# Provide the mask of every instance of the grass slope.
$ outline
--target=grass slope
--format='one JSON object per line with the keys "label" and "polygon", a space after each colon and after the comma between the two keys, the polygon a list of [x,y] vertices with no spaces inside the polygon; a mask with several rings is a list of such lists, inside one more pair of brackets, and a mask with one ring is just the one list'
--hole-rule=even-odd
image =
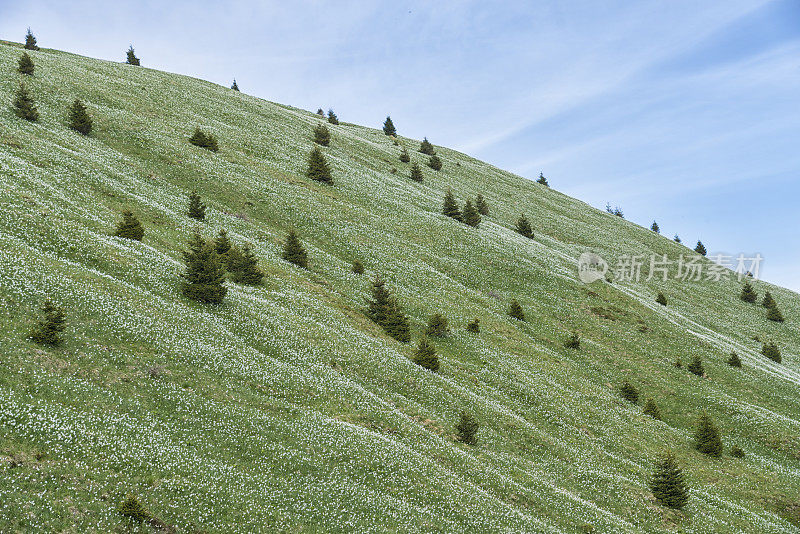
{"label": "grass slope", "polygon": [[[396,147],[381,131],[350,124],[328,125],[333,141],[323,150],[334,171],[334,186],[310,183],[303,174],[317,116],[191,78],[47,50],[32,52],[37,74],[27,82],[42,114],[38,124],[16,119],[9,105],[21,76],[15,72],[20,46],[3,41],[0,45],[0,299],[0,531],[124,532],[129,526],[114,510],[127,493],[134,493],[159,520],[180,530],[209,532],[300,531],[800,532],[800,301],[795,293],[757,281],[759,294],[771,289],[787,320],[783,325],[764,320],[764,308],[739,301],[739,282],[579,283],[575,271],[576,257],[589,248],[603,255],[688,253],[682,245],[559,193],[446,148],[436,147],[445,167],[437,174],[425,165],[416,140],[399,138],[426,174],[424,183],[413,183]],[[267,275],[261,288],[230,285],[224,306],[210,308],[187,301],[180,293],[181,251],[196,223],[185,215],[187,193],[196,188],[210,207],[201,231],[209,237],[224,227],[236,243],[251,242]],[[377,272],[385,276],[411,317],[414,340],[408,346],[395,342],[363,316],[370,280]],[[647,487],[654,460],[668,446],[676,453],[691,487],[690,503],[682,513],[655,504]],[[52,351],[34,345],[26,337],[46,297],[67,308],[66,344]],[[408,360],[428,318],[438,311],[450,318],[452,337],[434,341],[442,360],[440,374],[428,373]],[[476,230],[439,215],[442,196],[449,186],[462,202],[482,192],[492,212]],[[726,452],[722,459],[707,458],[692,449],[693,423],[706,409],[722,428]],[[280,260],[280,245],[288,229],[296,228],[310,253],[309,272]],[[664,422],[652,420],[617,395],[624,379],[658,402]],[[147,229],[142,244],[109,236],[124,207],[132,207]],[[85,101],[96,125],[90,138],[65,128],[67,107],[77,96]],[[455,442],[453,428],[462,409],[473,413],[481,423],[475,448]],[[216,155],[186,142],[197,125],[215,134],[221,143]],[[781,366],[764,358],[753,336],[776,340],[784,353]],[[522,211],[531,219],[537,239],[527,241],[511,229]],[[708,377],[699,378],[672,364],[701,355]],[[519,299],[528,317],[523,324],[505,314],[511,298]],[[563,342],[574,329],[583,337],[580,351],[563,348]],[[731,349],[743,357],[743,370],[725,365]],[[482,333],[467,334],[465,324],[478,317]],[[670,299],[666,309],[653,302],[659,289]],[[746,459],[730,458],[732,444],[746,450]],[[351,273],[353,259],[364,262],[366,275]]]}

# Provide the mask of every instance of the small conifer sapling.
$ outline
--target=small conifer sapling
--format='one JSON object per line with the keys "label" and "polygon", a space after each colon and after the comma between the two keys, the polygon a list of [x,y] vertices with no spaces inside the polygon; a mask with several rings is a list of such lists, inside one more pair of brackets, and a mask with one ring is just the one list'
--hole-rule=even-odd
{"label": "small conifer sapling", "polygon": [[434,170],[439,172],[442,168],[442,163],[440,159],[437,155],[432,155],[429,159],[428,166]]}
{"label": "small conifer sapling", "polygon": [[703,376],[704,372],[704,368],[701,359],[699,355],[693,355],[691,362],[687,365],[687,369],[693,374],[699,376]]}
{"label": "small conifer sapling", "polygon": [[406,163],[410,162],[410,156],[406,148],[404,146],[403,149],[401,153],[400,152],[399,160],[404,163]]}
{"label": "small conifer sapling", "polygon": [[410,177],[412,181],[419,182],[423,182],[423,176],[422,171],[418,164],[414,162],[411,167],[410,173]]}
{"label": "small conifer sapling", "polygon": [[126,63],[130,65],[139,66],[140,64],[140,60],[136,55],[134,49],[132,45],[130,45],[126,53]]}
{"label": "small conifer sapling", "polygon": [[37,109],[33,98],[25,85],[21,83],[16,92],[12,103],[14,107],[14,113],[20,118],[33,122],[38,121],[39,117],[39,113]]}
{"label": "small conifer sapling", "polygon": [[675,509],[681,509],[688,503],[688,489],[681,468],[680,468],[674,455],[668,450],[656,464],[652,477],[650,487],[653,495],[660,504]]}
{"label": "small conifer sapling", "polygon": [[534,234],[531,225],[529,221],[523,213],[518,220],[515,227],[516,232],[525,237],[530,239],[534,239]]}
{"label": "small conifer sapling", "polygon": [[413,358],[414,363],[424,368],[434,372],[438,372],[440,365],[437,353],[434,346],[424,337],[420,339],[419,344],[414,353]]}
{"label": "small conifer sapling", "polygon": [[125,209],[122,214],[123,218],[118,224],[114,234],[117,238],[118,237],[140,241],[143,240],[144,230],[140,222],[130,209]]}
{"label": "small conifer sapling", "polygon": [[204,240],[198,231],[190,239],[188,248],[183,254],[186,267],[182,276],[184,280],[182,291],[186,297],[199,302],[211,304],[218,304],[222,302],[228,290],[224,285],[225,268],[222,258],[217,254],[215,244]]}
{"label": "small conifer sapling", "polygon": [[205,220],[206,205],[202,202],[200,197],[196,190],[189,194],[188,201],[188,216],[192,218],[200,221]]}
{"label": "small conifer sapling", "polygon": [[323,124],[318,124],[314,129],[314,142],[320,145],[325,146],[329,146],[330,140],[330,133],[327,127]]}
{"label": "small conifer sapling", "polygon": [[638,391],[629,381],[625,381],[620,388],[620,396],[624,399],[634,404],[638,404],[639,395]]}
{"label": "small conifer sapling", "polygon": [[54,305],[52,301],[47,300],[42,307],[42,317],[30,334],[31,340],[40,345],[57,346],[63,343],[61,335],[65,328],[66,317],[63,309]]}
{"label": "small conifer sapling", "polygon": [[35,66],[31,58],[27,52],[24,52],[20,58],[18,62],[18,72],[25,75],[32,76],[34,73]]}
{"label": "small conifer sapling", "polygon": [[540,175],[538,179],[537,178],[537,183],[538,183],[544,186],[549,187],[549,185],[548,181],[545,176],[544,178],[543,172],[540,172]]}
{"label": "small conifer sapling", "polygon": [[284,260],[294,264],[302,268],[308,268],[308,259],[307,254],[294,229],[292,229],[287,236],[283,249],[282,257]]}
{"label": "small conifer sapling", "polygon": [[457,439],[461,442],[473,446],[477,444],[477,433],[479,428],[479,424],[472,415],[466,412],[462,412],[460,415],[460,419],[456,427]]}
{"label": "small conifer sapling", "polygon": [[383,129],[384,133],[388,136],[396,136],[396,129],[394,125],[390,116],[387,116],[385,121],[383,125]]}
{"label": "small conifer sapling", "polygon": [[429,318],[425,332],[425,336],[444,337],[449,335],[450,331],[447,318],[440,313],[436,313]]}
{"label": "small conifer sapling", "polygon": [[32,33],[30,28],[28,28],[26,33],[25,40],[24,48],[27,50],[31,50],[35,51],[40,49],[37,45],[37,40]]}
{"label": "small conifer sapling", "polygon": [[739,368],[743,367],[742,366],[742,362],[740,358],[736,352],[735,351],[731,353],[731,354],[727,361],[728,365],[732,367]]}
{"label": "small conifer sapling", "polygon": [[87,136],[91,133],[93,125],[92,120],[87,111],[86,107],[80,99],[75,99],[69,110],[68,119],[68,126],[73,130],[83,135]]}
{"label": "small conifer sapling", "polygon": [[469,323],[468,324],[466,328],[468,332],[476,334],[480,333],[480,322],[478,318],[475,318],[474,320]]}
{"label": "small conifer sapling", "polygon": [[473,227],[478,227],[481,221],[481,216],[470,200],[467,200],[464,206],[463,211],[463,222],[467,225]]}
{"label": "small conifer sapling", "polygon": [[482,195],[478,194],[476,198],[476,202],[475,205],[478,211],[481,216],[487,216],[489,213],[489,208],[488,204]]}
{"label": "small conifer sapling", "polygon": [[714,457],[721,457],[723,450],[723,445],[720,436],[719,429],[709,415],[704,411],[700,416],[697,423],[694,437],[695,439],[695,447],[699,452]]}
{"label": "small conifer sapling", "polygon": [[525,317],[524,312],[519,302],[515,298],[510,304],[508,312],[509,316],[520,321],[524,321]]}
{"label": "small conifer sapling", "polygon": [[309,155],[306,172],[306,176],[312,180],[328,184],[332,183],[332,177],[330,169],[324,156],[318,147],[314,147]]}
{"label": "small conifer sapling", "polygon": [[657,420],[661,420],[661,414],[659,408],[655,402],[652,398],[648,398],[643,408],[643,414],[651,417]]}

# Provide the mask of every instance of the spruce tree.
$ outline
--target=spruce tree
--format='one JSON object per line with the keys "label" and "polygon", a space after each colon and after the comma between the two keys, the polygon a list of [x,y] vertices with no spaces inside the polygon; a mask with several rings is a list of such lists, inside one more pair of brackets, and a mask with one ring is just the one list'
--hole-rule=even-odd
{"label": "spruce tree", "polygon": [[757,299],[757,293],[754,289],[752,285],[749,281],[745,281],[742,287],[742,290],[740,295],[740,299],[745,302],[750,303],[755,303]]}
{"label": "spruce tree", "polygon": [[620,207],[618,206],[614,208],[613,213],[616,216],[624,219],[624,214]]}
{"label": "spruce tree", "polygon": [[516,232],[525,237],[530,239],[534,239],[534,234],[530,223],[523,213],[518,220],[515,227]]}
{"label": "spruce tree", "polygon": [[773,342],[764,342],[762,346],[762,354],[771,360],[777,363],[782,363],[782,356],[780,351],[777,345]]}
{"label": "spruce tree", "polygon": [[467,331],[471,333],[478,334],[480,331],[480,323],[478,318],[475,318],[474,320],[469,323],[468,324],[466,328]]}
{"label": "spruce tree", "polygon": [[740,358],[736,352],[734,352],[736,351],[732,352],[728,360],[727,361],[728,365],[732,367],[741,368],[742,366],[742,362]]}
{"label": "spruce tree", "polygon": [[238,92],[240,91],[239,87],[235,78],[234,77],[233,83],[231,87],[231,89]]}
{"label": "spruce tree", "polygon": [[145,508],[140,502],[136,496],[129,494],[120,504],[117,509],[117,512],[124,517],[133,522],[141,523],[151,517],[150,513]]}
{"label": "spruce tree", "polygon": [[424,337],[420,339],[419,344],[414,353],[413,358],[413,362],[422,367],[431,371],[436,372],[438,371],[440,366],[438,356],[434,346],[428,342],[427,338]]}
{"label": "spruce tree", "polygon": [[222,302],[227,291],[224,285],[225,266],[221,257],[217,254],[215,244],[208,242],[196,231],[189,241],[189,247],[183,254],[186,267],[183,277],[184,281],[182,290],[184,295],[193,300],[205,303],[218,304]]}
{"label": "spruce tree", "polygon": [[258,266],[258,261],[249,244],[244,244],[241,248],[233,246],[228,253],[227,264],[228,271],[231,272],[233,282],[248,285],[256,285],[260,284],[264,276],[263,272]]}
{"label": "spruce tree", "polygon": [[328,121],[330,124],[337,125],[339,124],[338,118],[337,116],[332,109],[328,109]]}
{"label": "spruce tree", "polygon": [[693,355],[691,362],[687,366],[687,370],[694,374],[698,376],[703,376],[704,372],[704,368],[701,359],[699,355]]}
{"label": "spruce tree", "polygon": [[700,416],[697,423],[694,437],[695,441],[695,448],[700,452],[715,457],[720,457],[723,451],[723,447],[719,430],[714,422],[708,414],[704,411]]}
{"label": "spruce tree", "polygon": [[320,182],[328,184],[332,183],[332,178],[330,169],[324,156],[318,147],[314,147],[308,157],[308,164],[306,172],[306,176],[310,179]]}
{"label": "spruce tree", "polygon": [[416,182],[423,182],[423,176],[422,171],[418,164],[414,162],[411,167],[410,176],[411,179]]}
{"label": "spruce tree", "polygon": [[20,118],[34,122],[39,119],[39,114],[33,98],[24,84],[20,83],[20,84],[15,94],[15,97],[12,103],[14,107],[14,113]]}
{"label": "spruce tree", "polygon": [[68,127],[83,135],[88,136],[91,132],[93,125],[92,120],[87,111],[87,109],[80,99],[75,99],[69,110],[68,119]]}
{"label": "spruce tree", "polygon": [[20,58],[18,62],[18,72],[22,74],[32,76],[34,73],[35,66],[31,58],[27,52],[24,52]]}
{"label": "spruce tree", "polygon": [[739,458],[740,459],[745,458],[745,452],[738,446],[735,445],[731,447],[730,451],[730,455],[735,458]]}
{"label": "spruce tree", "polygon": [[679,238],[678,234],[675,234],[673,239],[676,243],[680,243],[682,242],[680,236]]}
{"label": "spruce tree", "polygon": [[459,422],[456,426],[457,439],[463,443],[473,446],[477,444],[477,432],[479,428],[479,424],[472,415],[466,412],[461,412]]}
{"label": "spruce tree", "polygon": [[651,226],[651,230],[656,233],[660,233],[660,229],[659,226],[655,220],[654,220]]}
{"label": "spruce tree", "polygon": [[450,331],[447,318],[440,313],[436,313],[429,318],[425,332],[425,336],[441,337],[445,337],[449,335]]}
{"label": "spruce tree", "polygon": [[352,266],[352,272],[355,274],[360,275],[364,273],[365,269],[361,261],[357,259],[353,261]]}
{"label": "spruce tree", "polygon": [[695,248],[694,251],[702,256],[706,256],[707,252],[706,248],[700,240],[699,239]]}
{"label": "spruce tree", "polygon": [[575,330],[570,336],[564,343],[565,348],[576,349],[574,350],[580,349],[580,336]]}
{"label": "spruce tree", "polygon": [[470,200],[467,200],[464,206],[463,213],[463,222],[469,226],[474,227],[478,227],[481,221],[481,217],[476,208],[475,208]]}
{"label": "spruce tree", "polygon": [[435,155],[435,151],[433,145],[428,141],[426,136],[420,144],[419,152],[427,155],[431,156]]}
{"label": "spruce tree", "polygon": [[462,215],[460,211],[459,207],[452,190],[448,188],[444,200],[442,213],[447,216],[460,221],[462,220]]}
{"label": "spruce tree", "polygon": [[230,240],[227,235],[227,231],[224,229],[220,229],[217,235],[214,240],[214,245],[215,251],[220,257],[221,261],[226,262],[227,260],[226,256],[231,249],[231,244]]}
{"label": "spruce tree", "polygon": [[316,112],[320,117],[324,117],[325,116],[325,112],[321,109],[323,108],[318,108],[317,112]]}
{"label": "spruce tree", "polygon": [[410,327],[407,316],[402,312],[396,299],[385,286],[385,281],[377,274],[372,284],[372,300],[368,300],[368,305],[367,316],[374,322],[383,328],[385,332],[399,341],[406,343],[410,341]]}
{"label": "spruce tree", "polygon": [[768,308],[766,316],[768,320],[781,323],[784,322],[784,318],[777,306],[773,306]]}
{"label": "spruce tree", "polygon": [[772,308],[777,306],[776,302],[769,291],[766,291],[762,301],[762,306],[766,308]]}
{"label": "spruce tree", "polygon": [[675,509],[681,509],[688,503],[688,489],[684,480],[683,474],[673,454],[668,450],[656,464],[652,477],[650,487],[653,495],[660,504]]}
{"label": "spruce tree", "polygon": [[404,146],[403,149],[399,157],[399,160],[404,163],[406,163],[410,162],[410,156],[407,151],[407,150]]}
{"label": "spruce tree", "polygon": [[651,417],[657,420],[661,420],[661,414],[659,409],[655,402],[652,398],[648,398],[643,408],[643,414]]}
{"label": "spruce tree", "polygon": [[188,198],[189,202],[188,207],[188,216],[197,220],[205,220],[206,205],[202,202],[200,197],[196,190],[191,192]]}
{"label": "spruce tree", "polygon": [[662,294],[664,293],[659,291],[655,301],[659,304],[663,306],[667,306],[667,300],[664,294]]}
{"label": "spruce tree", "polygon": [[486,201],[482,195],[478,194],[476,198],[476,202],[475,204],[479,214],[486,217],[489,213],[489,207]]}
{"label": "spruce tree", "polygon": [[637,389],[629,382],[625,381],[620,387],[620,395],[623,399],[628,401],[634,404],[638,403],[639,394]]}
{"label": "spruce tree", "polygon": [[389,115],[387,117],[384,123],[383,128],[384,133],[389,136],[396,136],[396,129]]}
{"label": "spruce tree", "polygon": [[329,146],[330,140],[330,133],[328,129],[324,124],[320,123],[314,129],[314,142],[320,145],[325,146]]}
{"label": "spruce tree", "polygon": [[508,312],[509,316],[520,321],[524,321],[525,319],[524,311],[518,301],[515,299],[511,301]]}
{"label": "spruce tree", "polygon": [[549,187],[549,184],[546,178],[544,177],[543,172],[540,172],[540,175],[538,179],[537,178],[537,183]]}
{"label": "spruce tree", "polygon": [[60,334],[65,330],[65,314],[62,308],[57,307],[48,298],[45,302],[42,308],[42,317],[34,328],[30,334],[30,339],[38,344],[56,347],[64,342]]}
{"label": "spruce tree", "polygon": [[284,260],[303,268],[308,268],[308,261],[307,254],[294,229],[292,229],[287,236],[284,246],[282,256]]}
{"label": "spruce tree", "polygon": [[216,137],[212,134],[203,132],[199,127],[196,127],[194,133],[189,139],[190,143],[196,146],[207,149],[213,152],[218,152],[218,143]]}
{"label": "spruce tree", "polygon": [[130,209],[125,209],[123,212],[123,219],[118,224],[114,234],[117,238],[118,237],[140,241],[143,240],[144,230],[140,222]]}
{"label": "spruce tree", "polygon": [[432,155],[429,159],[428,166],[434,170],[439,172],[442,168],[442,163],[438,156],[436,155]]}
{"label": "spruce tree", "polygon": [[127,56],[126,63],[132,65],[139,66],[140,62],[139,58],[135,54],[134,48],[131,44],[126,53]]}
{"label": "spruce tree", "polygon": [[25,42],[24,47],[27,50],[33,50],[35,51],[40,49],[37,45],[37,40],[32,33],[29,27],[27,30]]}

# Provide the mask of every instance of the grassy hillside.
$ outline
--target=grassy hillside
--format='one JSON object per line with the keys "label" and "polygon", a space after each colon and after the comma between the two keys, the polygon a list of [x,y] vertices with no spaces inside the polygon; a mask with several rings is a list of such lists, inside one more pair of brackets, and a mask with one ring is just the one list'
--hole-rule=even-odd
{"label": "grassy hillside", "polygon": [[[398,161],[399,148],[379,130],[345,123],[331,127],[332,144],[323,150],[334,172],[334,186],[312,183],[303,174],[318,116],[191,78],[47,50],[31,52],[37,73],[27,81],[42,116],[36,124],[15,117],[9,104],[22,76],[15,72],[21,46],[0,41],[0,299],[0,531],[126,532],[130,527],[115,511],[125,494],[135,493],[157,519],[181,531],[226,532],[282,531],[773,532],[800,532],[800,297],[787,290],[756,281],[758,294],[771,290],[787,322],[766,322],[764,308],[739,300],[740,282],[580,283],[575,259],[588,249],[611,259],[623,254],[686,254],[689,250],[663,236],[455,151],[436,147],[445,167],[438,174],[424,165],[424,183],[408,180],[410,165]],[[180,295],[181,252],[197,223],[186,215],[186,195],[195,188],[210,207],[201,231],[209,238],[225,227],[234,243],[251,242],[267,275],[260,288],[230,284],[223,306],[202,306]],[[365,302],[375,273],[383,275],[412,320],[413,343],[397,343],[364,316]],[[689,505],[680,513],[658,506],[647,488],[654,461],[669,446],[676,454],[692,490]],[[47,297],[67,309],[66,343],[53,350],[26,339]],[[409,361],[430,314],[446,314],[453,334],[434,341],[443,365],[436,375]],[[440,215],[442,197],[449,186],[461,202],[482,192],[492,210],[477,230]],[[705,409],[721,427],[726,453],[718,460],[693,450],[693,423]],[[88,139],[65,127],[66,108],[78,96],[87,104],[96,128]],[[652,420],[617,394],[625,379],[659,404],[664,422]],[[147,232],[142,243],[109,236],[126,206],[137,212]],[[309,271],[279,259],[288,229],[296,228],[310,255]],[[456,442],[454,426],[464,409],[481,422],[477,447]],[[216,154],[186,142],[196,125],[213,132],[221,144]],[[755,338],[776,340],[784,354],[782,365],[764,358]],[[672,364],[701,355],[708,378],[700,378]],[[512,231],[522,211],[533,221],[534,241]],[[514,297],[524,306],[526,322],[515,321],[505,313]],[[415,162],[424,163],[417,140],[400,138]],[[562,344],[574,329],[583,338],[580,351]],[[733,349],[743,358],[742,370],[724,363]],[[480,335],[464,331],[473,318],[480,318]],[[365,263],[365,275],[350,272],[354,258]],[[747,452],[743,460],[729,456],[733,444]],[[653,302],[658,290],[669,298],[667,308]]]}

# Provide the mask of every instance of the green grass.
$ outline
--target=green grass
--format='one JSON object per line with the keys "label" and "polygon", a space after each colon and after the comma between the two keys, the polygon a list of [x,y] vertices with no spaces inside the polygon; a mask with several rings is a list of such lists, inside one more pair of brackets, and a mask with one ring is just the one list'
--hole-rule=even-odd
{"label": "green grass", "polygon": [[[739,301],[739,282],[580,284],[575,259],[588,249],[612,259],[622,254],[689,254],[688,249],[635,224],[444,147],[436,147],[445,167],[438,173],[428,168],[415,140],[399,138],[426,175],[421,185],[408,179],[410,165],[397,160],[401,149],[380,131],[351,124],[329,125],[331,145],[323,150],[334,172],[334,186],[310,183],[303,174],[317,116],[196,79],[48,50],[32,52],[37,74],[27,82],[42,114],[38,124],[18,120],[11,110],[20,46],[0,41],[0,288],[0,531],[114,532],[133,528],[115,510],[127,493],[135,494],[154,517],[185,532],[315,531],[798,532],[800,528],[800,302],[796,293],[756,281],[758,294],[770,289],[787,320],[782,324],[768,322],[763,308]],[[210,207],[200,230],[209,238],[225,227],[234,243],[251,242],[267,275],[262,287],[231,285],[222,307],[199,306],[180,296],[181,250],[197,223],[186,216],[187,194],[195,188]],[[383,274],[412,319],[413,343],[398,344],[363,316],[370,279]],[[654,503],[647,484],[655,459],[667,446],[675,452],[692,489],[684,512],[669,511]],[[54,350],[35,346],[25,338],[47,297],[67,309],[66,344]],[[440,374],[429,373],[409,361],[428,318],[438,311],[450,319],[451,337],[433,340],[441,357]],[[483,193],[492,212],[476,230],[438,214],[447,187],[462,201]],[[692,449],[693,423],[706,409],[721,427],[726,451],[721,459],[707,458]],[[279,259],[288,229],[296,228],[310,255],[310,271],[299,269]],[[77,96],[86,103],[96,128],[88,139],[66,129],[66,109]],[[142,244],[109,236],[125,206],[135,210],[146,229]],[[652,420],[617,394],[625,379],[658,403],[664,422]],[[481,423],[475,448],[456,442],[454,427],[464,409]],[[215,154],[187,143],[196,125],[217,136],[221,149]],[[754,336],[779,342],[783,365],[764,359]],[[702,379],[672,365],[700,354],[709,377]],[[537,239],[527,241],[512,230],[522,211],[530,218]],[[527,315],[524,323],[506,316],[510,299],[519,299]],[[572,330],[581,334],[580,351],[563,347]],[[742,370],[724,363],[735,348],[744,362]],[[479,317],[481,334],[466,333],[466,324]],[[350,272],[354,258],[365,263],[365,275]],[[734,443],[747,453],[745,460],[729,457]],[[667,308],[653,302],[658,290],[666,293]]]}

